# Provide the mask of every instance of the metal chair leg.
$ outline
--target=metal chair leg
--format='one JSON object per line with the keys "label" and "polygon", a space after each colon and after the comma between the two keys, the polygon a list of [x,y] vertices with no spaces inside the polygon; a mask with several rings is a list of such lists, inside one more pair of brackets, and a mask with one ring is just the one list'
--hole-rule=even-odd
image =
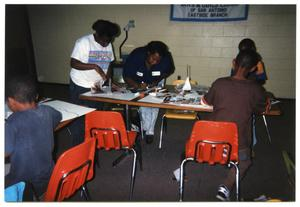
{"label": "metal chair leg", "polygon": [[229,165],[233,165],[235,167],[236,173],[236,201],[239,201],[239,169],[237,163],[231,162],[230,161]]}
{"label": "metal chair leg", "polygon": [[136,166],[136,160],[137,154],[135,150],[134,149],[130,149],[133,151],[133,159],[132,172],[131,176],[130,191],[130,195],[129,199],[132,200],[134,185],[135,178]]}
{"label": "metal chair leg", "polygon": [[142,138],[143,140],[144,138],[143,127],[142,116],[139,110],[138,111],[140,122],[140,131]]}
{"label": "metal chair leg", "polygon": [[112,167],[116,167],[120,162],[130,154],[130,151],[129,150],[125,150],[122,154],[113,161],[112,166]]}
{"label": "metal chair leg", "polygon": [[99,155],[98,149],[96,149],[95,153],[94,157],[95,155],[95,162],[98,168],[100,168]]}
{"label": "metal chair leg", "polygon": [[72,134],[68,126],[67,129],[67,130],[70,136],[72,136]]}
{"label": "metal chair leg", "polygon": [[184,166],[187,161],[195,160],[192,158],[188,158],[184,159],[181,163],[180,168],[180,184],[179,191],[180,197],[179,201],[183,201],[183,197],[184,185]]}
{"label": "metal chair leg", "polygon": [[134,145],[137,155],[137,159],[139,163],[140,167],[140,170],[143,171],[142,155],[142,152],[141,139],[139,136],[136,140],[135,147]]}
{"label": "metal chair leg", "polygon": [[179,201],[183,201],[183,190],[184,186],[183,177],[184,171],[183,173],[184,169],[184,164],[186,160],[185,159],[181,162],[180,169],[180,184],[179,191],[180,197]]}
{"label": "metal chair leg", "polygon": [[267,121],[265,115],[262,115],[263,117],[264,122],[266,129],[269,141],[271,144],[271,138],[270,133],[268,127]]}
{"label": "metal chair leg", "polygon": [[86,201],[91,200],[88,190],[85,184],[81,187],[81,197],[83,194],[83,198],[84,197]]}
{"label": "metal chair leg", "polygon": [[161,125],[160,136],[159,145],[159,149],[161,149],[162,145],[162,141],[163,135],[164,125],[165,115],[162,116]]}

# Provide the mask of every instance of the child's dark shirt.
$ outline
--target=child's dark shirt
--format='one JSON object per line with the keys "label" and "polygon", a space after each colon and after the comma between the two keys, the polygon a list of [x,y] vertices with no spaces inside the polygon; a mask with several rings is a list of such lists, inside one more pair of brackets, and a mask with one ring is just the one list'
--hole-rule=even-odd
{"label": "child's dark shirt", "polygon": [[255,81],[249,80],[237,80],[230,77],[220,78],[215,81],[209,91],[204,97],[205,101],[210,105],[213,105],[213,111],[209,117],[210,120],[223,121],[229,121],[237,123],[238,128],[239,142],[239,149],[249,148],[251,145],[251,139],[252,113],[261,113],[265,111],[266,99],[264,88]]}
{"label": "child's dark shirt", "polygon": [[62,118],[61,113],[48,106],[37,106],[37,108],[19,112],[16,112],[9,116],[5,123],[5,154],[9,154],[11,166],[10,171],[6,179],[6,186],[21,181],[28,181],[39,188],[41,183],[48,183],[51,175],[54,164],[52,157],[52,153],[54,142],[54,130]]}

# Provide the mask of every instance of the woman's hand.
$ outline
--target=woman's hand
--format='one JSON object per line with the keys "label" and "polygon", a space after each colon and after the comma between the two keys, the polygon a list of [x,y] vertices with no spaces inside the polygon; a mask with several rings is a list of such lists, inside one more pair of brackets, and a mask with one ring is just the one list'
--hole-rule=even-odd
{"label": "woman's hand", "polygon": [[107,80],[106,74],[104,72],[99,66],[95,64],[95,66],[94,70],[101,76],[104,81]]}
{"label": "woman's hand", "polygon": [[143,83],[139,84],[139,88],[143,89],[143,90],[147,88],[148,85],[146,83],[142,82]]}

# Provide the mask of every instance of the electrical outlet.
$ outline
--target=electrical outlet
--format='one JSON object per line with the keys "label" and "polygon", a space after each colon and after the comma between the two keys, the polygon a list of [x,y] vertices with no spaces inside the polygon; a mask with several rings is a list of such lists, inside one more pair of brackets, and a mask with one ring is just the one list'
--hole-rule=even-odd
{"label": "electrical outlet", "polygon": [[135,20],[129,20],[129,24],[128,22],[129,26],[129,27],[134,28],[135,28]]}

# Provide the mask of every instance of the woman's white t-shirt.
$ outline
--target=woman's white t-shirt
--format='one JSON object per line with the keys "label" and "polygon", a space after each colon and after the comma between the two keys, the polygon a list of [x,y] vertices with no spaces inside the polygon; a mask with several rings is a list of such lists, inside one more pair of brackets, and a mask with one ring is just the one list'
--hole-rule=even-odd
{"label": "woman's white t-shirt", "polygon": [[[93,34],[88,35],[84,36],[77,40],[74,47],[71,57],[84,63],[95,64],[99,65],[106,74],[110,63],[114,60],[114,55],[111,43],[106,47],[103,47],[95,41]],[[93,69],[89,70],[79,70],[72,68],[70,72],[70,76],[72,80],[75,84],[85,88],[89,88],[94,85],[95,82],[103,81],[101,76]]]}

